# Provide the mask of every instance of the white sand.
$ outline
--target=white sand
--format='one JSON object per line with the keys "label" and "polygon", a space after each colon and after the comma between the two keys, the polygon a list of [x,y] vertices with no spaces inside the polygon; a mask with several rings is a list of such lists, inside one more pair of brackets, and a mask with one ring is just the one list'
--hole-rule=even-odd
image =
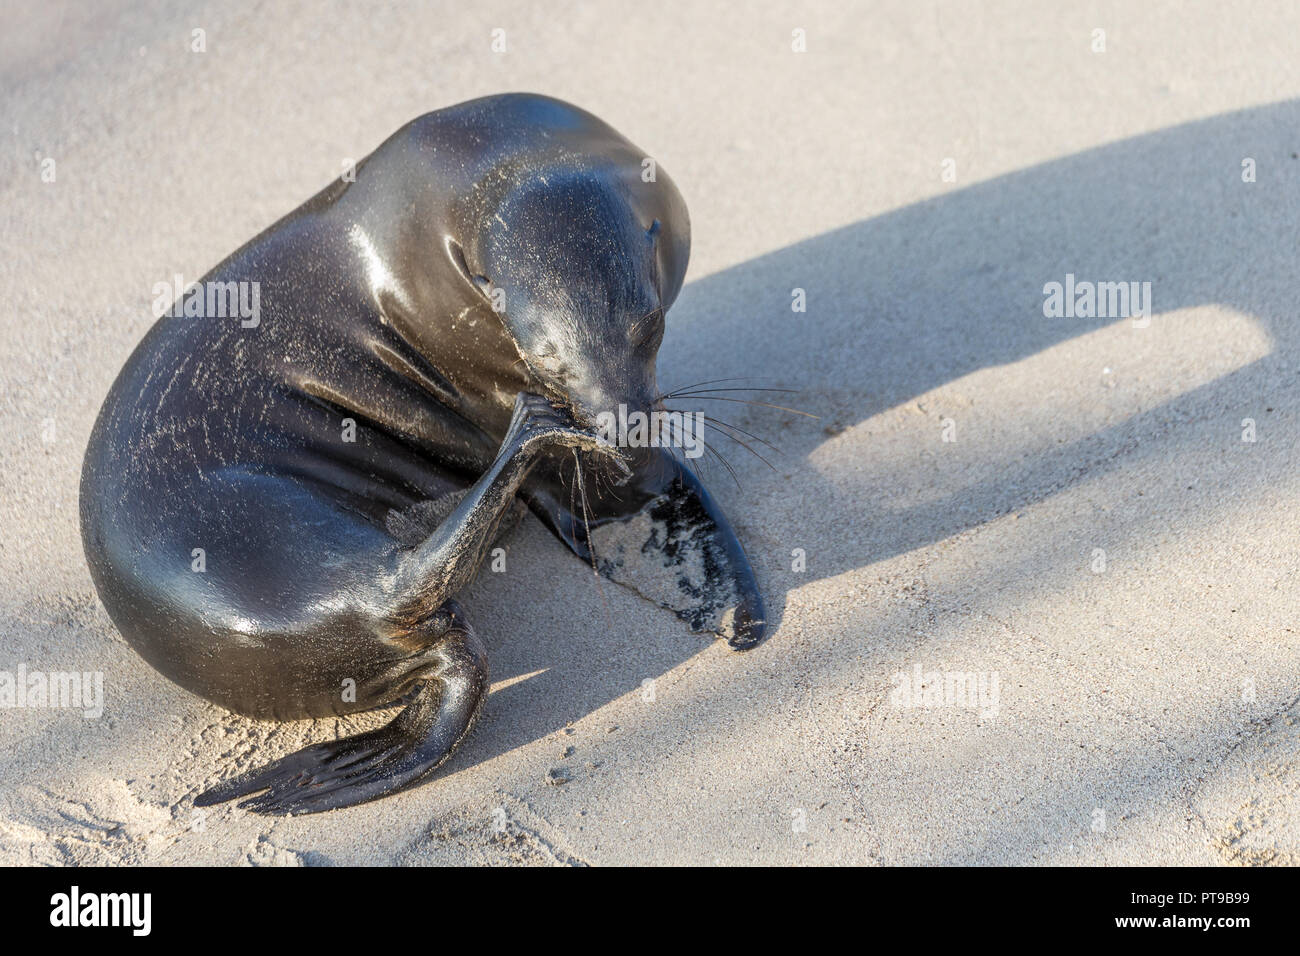
{"label": "white sand", "polygon": [[[415,863],[1259,863],[1300,857],[1300,618],[1298,611],[1300,276],[1300,10],[1291,4],[989,3],[985,12],[946,12],[905,0],[849,12],[832,2],[785,14],[774,5],[588,4],[561,15],[534,3],[414,4],[373,16],[354,3],[320,12],[283,4],[98,3],[93,14],[40,0],[6,5],[0,50],[5,148],[0,156],[0,508],[0,668],[103,671],[106,701],[99,721],[68,710],[0,710],[0,862]],[[688,198],[694,227],[693,264],[660,355],[664,386],[732,375],[795,385],[818,420],[730,405],[731,420],[783,447],[774,472],[733,448],[743,491],[717,471],[710,480],[748,545],[778,625],[764,646],[738,656],[585,569],[530,517],[513,540],[508,574],[485,576],[466,597],[499,684],[474,735],[438,779],[410,793],[329,815],[277,820],[221,807],[192,829],[192,795],[231,771],[347,730],[342,722],[256,725],[168,685],[121,641],[98,603],[83,561],[76,514],[80,460],[95,412],[125,358],[149,325],[153,283],[201,273],[419,113],[503,89],[557,94],[599,114],[657,157]],[[1151,281],[1156,309],[1147,329],[1124,319],[1044,319],[1042,286],[1069,273],[1082,279]],[[999,678],[997,714],[961,706],[903,709],[890,693],[914,665]],[[206,29],[207,53],[188,52],[192,28]],[[507,53],[490,52],[492,28],[506,29]],[[791,52],[791,29],[807,30],[807,53]],[[806,289],[808,312],[791,313],[794,287]],[[1241,182],[1244,157],[1256,159],[1257,182]],[[43,158],[56,159],[56,182],[41,182]],[[1106,52],[1091,52],[1093,28],[1106,30]]]}

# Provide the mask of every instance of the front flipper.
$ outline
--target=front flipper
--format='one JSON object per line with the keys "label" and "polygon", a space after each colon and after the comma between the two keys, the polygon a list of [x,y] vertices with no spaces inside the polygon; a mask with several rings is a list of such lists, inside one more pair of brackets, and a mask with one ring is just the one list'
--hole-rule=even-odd
{"label": "front flipper", "polygon": [[428,652],[432,665],[428,679],[398,716],[382,728],[343,739],[316,744],[216,785],[195,799],[194,806],[208,806],[245,796],[239,808],[270,815],[305,814],[357,805],[407,788],[421,781],[443,764],[469,733],[488,694],[488,674],[485,650],[466,624],[452,629]]}
{"label": "front flipper", "polygon": [[591,562],[594,549],[596,568],[606,577],[675,612],[694,631],[719,633],[735,649],[751,648],[766,635],[765,609],[748,558],[725,516],[693,472],[681,465],[666,449],[649,449],[636,461],[632,478],[621,486],[595,480],[585,466],[582,482],[591,529],[589,541],[581,498],[575,487],[574,462],[557,462],[555,468],[537,468],[521,492],[535,512],[583,561]]}

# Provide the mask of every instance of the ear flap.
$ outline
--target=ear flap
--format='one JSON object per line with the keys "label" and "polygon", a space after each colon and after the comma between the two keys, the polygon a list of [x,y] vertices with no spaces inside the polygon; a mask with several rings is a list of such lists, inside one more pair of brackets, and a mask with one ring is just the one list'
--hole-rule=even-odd
{"label": "ear flap", "polygon": [[568,510],[572,472],[538,466],[522,494],[542,520],[583,560],[590,563],[594,547],[596,567],[604,576],[675,612],[693,631],[718,633],[736,650],[753,646],[766,635],[765,609],[748,558],[725,517],[696,476],[664,449],[651,449],[628,482],[616,489],[618,497],[600,491],[594,482],[586,482],[587,504],[591,527],[589,540],[582,515]]}
{"label": "ear flap", "polygon": [[468,280],[472,281],[472,273],[465,258],[462,245],[451,236],[447,236],[445,242],[448,257],[456,267],[460,274]]}
{"label": "ear flap", "polygon": [[474,273],[468,264],[461,244],[449,236],[446,240],[446,247],[449,258],[466,281],[477,289],[480,294],[486,296],[490,295],[490,281],[487,277]]}

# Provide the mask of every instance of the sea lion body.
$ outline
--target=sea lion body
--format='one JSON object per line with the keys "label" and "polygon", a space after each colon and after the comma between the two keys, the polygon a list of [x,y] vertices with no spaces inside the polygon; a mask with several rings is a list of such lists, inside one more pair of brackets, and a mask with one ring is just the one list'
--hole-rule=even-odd
{"label": "sea lion body", "polygon": [[[398,719],[377,734],[319,745],[209,791],[205,803],[270,789],[244,805],[266,812],[307,812],[357,803],[410,785],[436,769],[468,731],[487,692],[486,656],[453,597],[475,571],[517,494],[580,554],[591,526],[676,501],[693,516],[727,601],[742,593],[746,623],[738,647],[762,636],[762,610],[743,551],[698,483],[659,449],[612,453],[589,436],[595,411],[620,402],[644,408],[656,401],[654,330],[639,332],[647,316],[661,318],[681,287],[690,247],[685,203],[663,171],[643,182],[643,153],[591,114],[544,96],[510,95],[477,100],[420,117],[397,132],[357,166],[355,181],[336,182],[212,269],[195,291],[256,287],[257,316],[165,316],[142,339],[109,393],[89,441],[82,477],[81,524],[91,575],[115,625],[149,663],[182,687],[244,715],[281,719],[351,713],[414,698]],[[576,519],[563,469],[579,453],[592,471],[633,472],[612,498],[592,487],[591,522]]]}

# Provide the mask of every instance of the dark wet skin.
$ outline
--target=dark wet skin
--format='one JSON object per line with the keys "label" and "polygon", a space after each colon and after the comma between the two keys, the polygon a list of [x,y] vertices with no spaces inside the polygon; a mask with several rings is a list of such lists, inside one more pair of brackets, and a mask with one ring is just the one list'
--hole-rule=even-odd
{"label": "dark wet skin", "polygon": [[[684,527],[708,571],[706,587],[691,586],[678,613],[703,630],[729,610],[731,645],[750,647],[764,635],[763,606],[742,548],[711,497],[666,449],[613,449],[591,434],[595,414],[621,404],[649,411],[659,399],[654,367],[665,313],[681,288],[689,252],[689,225],[683,200],[664,172],[643,183],[643,153],[595,117],[545,96],[511,95],[477,100],[421,117],[401,129],[358,166],[355,181],[333,184],[226,259],[202,280],[259,283],[260,313],[255,326],[237,317],[165,317],[155,325],[130,357],[107,398],[90,439],[82,475],[81,526],[89,567],[104,605],[121,633],[151,665],[182,687],[243,715],[281,719],[342,715],[406,701],[400,715],[380,730],[306,749],[206,791],[196,805],[247,796],[242,806],[264,813],[305,813],[353,805],[410,787],[441,765],[473,726],[489,687],[487,657],[454,598],[473,578],[518,495],[577,553],[589,558],[587,529],[641,513],[669,514]],[[414,543],[395,536],[393,518],[454,492],[464,493],[452,511]],[[584,496],[575,495],[575,457],[582,465]]]}

